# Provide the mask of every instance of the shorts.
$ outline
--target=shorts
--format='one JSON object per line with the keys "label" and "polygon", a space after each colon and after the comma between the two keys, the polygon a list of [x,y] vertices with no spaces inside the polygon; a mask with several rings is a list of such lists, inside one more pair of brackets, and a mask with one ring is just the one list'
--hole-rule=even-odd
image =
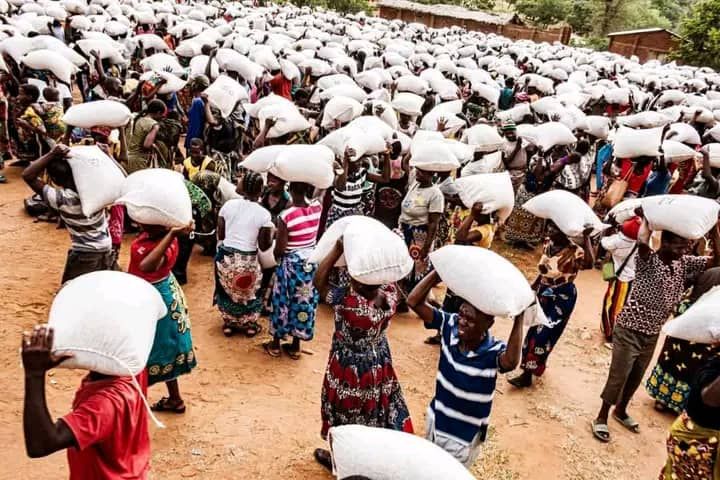
{"label": "shorts", "polygon": [[428,406],[427,410],[426,427],[426,434],[425,438],[443,449],[450,454],[468,469],[472,466],[481,453],[483,444],[481,432],[478,432],[472,442],[468,444],[450,436],[435,431],[435,417],[432,408]]}
{"label": "shorts", "polygon": [[61,283],[63,284],[82,275],[96,271],[109,270],[120,270],[116,260],[116,256],[112,250],[102,251],[80,251],[70,249],[68,253]]}

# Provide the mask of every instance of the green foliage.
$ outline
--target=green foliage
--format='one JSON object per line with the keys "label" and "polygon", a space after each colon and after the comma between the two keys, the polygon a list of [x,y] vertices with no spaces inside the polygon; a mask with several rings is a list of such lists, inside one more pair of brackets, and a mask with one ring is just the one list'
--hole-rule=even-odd
{"label": "green foliage", "polygon": [[656,9],[659,14],[670,22],[671,27],[676,28],[679,24],[681,20],[688,12],[695,0],[651,0],[650,3],[652,8]]}
{"label": "green foliage", "polygon": [[417,3],[428,4],[444,4],[461,6],[462,7],[473,10],[479,10],[490,11],[495,8],[495,0],[413,0]]}
{"label": "green foliage", "polygon": [[320,7],[334,10],[340,13],[349,14],[357,13],[363,11],[370,13],[372,12],[372,7],[367,0],[289,0],[294,5],[300,7]]}
{"label": "green foliage", "polygon": [[593,0],[576,0],[573,1],[567,18],[565,19],[573,29],[573,32],[579,35],[588,35],[593,29],[593,17],[596,9]]}
{"label": "green foliage", "polygon": [[716,69],[720,68],[720,0],[702,0],[692,6],[690,11],[680,24],[680,35],[683,37],[677,50],[673,53],[672,57],[686,63],[699,66],[706,66]]}
{"label": "green foliage", "polygon": [[567,19],[572,9],[572,4],[570,0],[517,0],[515,7],[518,13],[535,25],[544,28]]}
{"label": "green foliage", "polygon": [[597,51],[606,51],[609,45],[609,41],[608,37],[590,36],[584,37],[574,37],[571,41],[571,46],[577,47],[581,47],[590,48]]}

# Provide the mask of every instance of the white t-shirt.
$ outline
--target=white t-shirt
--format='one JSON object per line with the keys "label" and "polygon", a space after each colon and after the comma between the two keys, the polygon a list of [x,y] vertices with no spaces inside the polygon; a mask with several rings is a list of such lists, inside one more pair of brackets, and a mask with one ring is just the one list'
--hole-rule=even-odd
{"label": "white t-shirt", "polygon": [[633,281],[635,276],[637,250],[636,245],[636,241],[627,237],[621,233],[617,233],[601,239],[601,246],[611,253],[616,273],[632,252],[632,257],[628,261],[618,277],[619,280],[626,282]]}
{"label": "white t-shirt", "polygon": [[261,228],[272,226],[271,219],[271,215],[269,211],[257,203],[249,201],[243,198],[230,200],[224,204],[219,213],[225,222],[225,238],[223,242],[225,246],[246,252],[253,252],[257,250],[257,245],[258,235]]}

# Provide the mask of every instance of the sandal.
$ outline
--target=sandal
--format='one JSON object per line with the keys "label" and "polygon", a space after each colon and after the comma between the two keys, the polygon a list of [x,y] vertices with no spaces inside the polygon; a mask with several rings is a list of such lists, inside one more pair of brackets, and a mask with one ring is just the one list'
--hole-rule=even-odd
{"label": "sandal", "polygon": [[429,337],[427,337],[424,341],[424,343],[430,345],[440,345],[441,343],[442,338],[440,333],[437,334]]}
{"label": "sandal", "polygon": [[183,414],[186,410],[186,406],[182,400],[178,403],[171,405],[169,397],[162,397],[160,400],[151,406],[151,410],[155,412],[165,412],[179,414]]}
{"label": "sandal", "polygon": [[332,473],[332,460],[330,452],[324,449],[317,448],[314,452],[314,458],[318,463]]}
{"label": "sandal", "polygon": [[251,322],[253,323],[248,324],[242,331],[247,338],[252,338],[261,333],[263,329],[261,325],[255,322]]}
{"label": "sandal", "polygon": [[612,417],[621,424],[627,429],[632,432],[638,434],[640,433],[639,423],[635,420],[629,415],[628,415],[623,419],[618,416],[614,411]]}
{"label": "sandal", "polygon": [[229,326],[224,326],[223,329],[223,334],[227,337],[231,337],[235,333],[234,329]]}
{"label": "sandal", "polygon": [[293,360],[298,360],[301,358],[301,354],[300,350],[296,350],[292,348],[292,344],[288,343],[282,344],[282,346],[283,351]]}
{"label": "sandal", "polygon": [[280,357],[281,353],[281,351],[279,348],[275,348],[272,341],[269,341],[262,344],[262,345],[265,351],[272,357]]}
{"label": "sandal", "polygon": [[604,443],[610,443],[610,433],[607,424],[603,423],[598,423],[597,419],[591,422],[591,429],[593,434],[595,438]]}

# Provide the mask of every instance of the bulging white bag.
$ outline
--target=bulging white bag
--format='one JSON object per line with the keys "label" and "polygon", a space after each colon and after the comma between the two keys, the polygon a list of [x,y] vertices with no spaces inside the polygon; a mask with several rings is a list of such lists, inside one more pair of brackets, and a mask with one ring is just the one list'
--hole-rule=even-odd
{"label": "bulging white bag", "polygon": [[474,246],[448,245],[430,253],[430,259],[437,272],[447,287],[460,297],[472,304],[475,308],[488,315],[504,317],[513,317],[525,311],[535,300],[535,295],[523,273],[506,259],[490,250]]}
{"label": "bulging white bag", "polygon": [[248,100],[247,92],[238,82],[225,75],[220,75],[205,91],[211,105],[219,109],[223,118],[227,118],[232,114],[239,102]]}
{"label": "bulging white bag", "polygon": [[585,116],[586,124],[581,130],[591,135],[600,139],[607,140],[610,130],[610,120],[608,117],[600,116]]}
{"label": "bulging white bag", "polygon": [[396,94],[391,103],[392,107],[399,113],[411,116],[416,117],[422,114],[422,107],[425,102],[424,97],[410,92],[401,92]]}
{"label": "bulging white bag", "polygon": [[570,145],[576,142],[577,140],[570,129],[565,125],[559,122],[547,122],[535,126],[533,130],[533,134],[535,137],[533,143],[546,152],[555,146],[562,145]]}
{"label": "bulging white bag", "polygon": [[167,94],[180,91],[186,85],[187,81],[181,79],[175,74],[164,71],[147,71],[141,75],[140,80],[153,80],[157,81],[158,78],[165,80],[165,82],[157,92],[161,94]]}
{"label": "bulging white bag", "polygon": [[135,376],[145,368],[154,340],[157,321],[167,313],[167,308],[158,291],[148,282],[134,275],[113,271],[99,271],[83,275],[67,283],[58,293],[51,306],[48,323],[54,330],[53,355],[74,355],[60,364],[59,368],[77,368],[115,376]]}
{"label": "bulging white bag", "polygon": [[698,153],[692,148],[682,143],[672,140],[665,140],[662,145],[662,149],[664,158],[667,162],[683,162],[689,160],[695,159]]}
{"label": "bulging white bag", "polygon": [[22,58],[22,63],[28,67],[37,70],[45,70],[49,71],[63,83],[70,85],[72,80],[72,76],[78,69],[73,63],[61,55],[47,49],[31,51]]}
{"label": "bulging white bag", "polygon": [[720,168],[720,143],[712,143],[704,145],[703,150],[707,152],[709,159],[710,166],[714,168]]}
{"label": "bulging white bag", "polygon": [[500,135],[495,127],[485,124],[478,124],[465,130],[462,135],[460,141],[469,145],[473,146],[475,151],[480,152],[491,152],[496,151],[504,145],[505,141]]}
{"label": "bulging white bag", "polygon": [[272,168],[278,155],[289,146],[283,145],[271,145],[256,149],[247,156],[240,164],[240,166],[256,172],[262,173],[267,172]]}
{"label": "bulging white bag", "polygon": [[720,310],[720,287],[715,287],[704,294],[682,314],[665,324],[662,330],[666,335],[688,341],[705,344],[716,344],[720,342],[720,317],[717,315]]}
{"label": "bulging white bag", "polygon": [[411,158],[409,164],[412,167],[418,168],[425,171],[438,172],[447,172],[459,168],[460,163],[449,145],[441,140],[430,140],[419,142],[413,142],[411,146]]}
{"label": "bulging white bag", "polygon": [[[701,145],[702,143],[699,133],[689,124],[679,122],[681,123],[675,123],[671,125],[666,137],[679,142],[691,145]],[[671,138],[671,132],[675,133]]]}
{"label": "bulging white bag", "polygon": [[330,148],[322,145],[287,145],[283,151],[278,154],[270,171],[278,177],[290,182],[302,182],[310,184],[320,189],[325,189],[331,186],[334,180],[334,172],[333,168],[334,154]]}
{"label": "bulging white bag", "polygon": [[720,204],[711,199],[687,194],[679,195],[661,195],[642,198],[643,212],[651,230],[667,230],[685,239],[694,240],[701,238],[717,223],[720,210]]}
{"label": "bulging white bag", "polygon": [[337,478],[341,479],[359,476],[376,480],[474,480],[473,475],[449,453],[433,443],[415,435],[393,430],[356,425],[345,425],[331,428],[329,434],[329,443]]}
{"label": "bulging white bag", "polygon": [[417,95],[424,95],[429,89],[429,85],[426,81],[421,78],[414,75],[405,75],[398,78],[396,83],[397,91],[400,92],[408,92],[413,93]]}
{"label": "bulging white bag", "polygon": [[460,199],[467,208],[471,208],[476,202],[481,202],[483,206],[483,213],[488,214],[497,211],[500,221],[503,222],[508,218],[514,206],[514,192],[509,173],[505,172],[473,175],[455,180],[455,184],[459,190],[459,195]]}
{"label": "bulging white bag", "polygon": [[330,99],[325,106],[321,123],[321,127],[328,128],[332,126],[336,120],[337,121],[343,124],[349,122],[362,114],[363,106],[357,101],[349,97],[339,96]]}
{"label": "bulging white bag", "polygon": [[183,177],[180,173],[166,169],[158,168],[138,171],[131,174],[124,180],[121,197],[115,203],[126,205],[128,216],[138,223],[149,225],[158,225],[170,228],[186,226],[192,221],[192,204]]}
{"label": "bulging white bag", "polygon": [[122,103],[111,100],[101,100],[97,101],[77,104],[70,107],[64,114],[63,118],[64,124],[87,129],[99,126],[110,127],[115,128],[127,125],[132,118],[132,114],[128,108]]}
{"label": "bulging white bag", "polygon": [[647,156],[656,157],[660,155],[659,151],[662,140],[663,128],[641,129],[636,130],[626,127],[620,127],[613,138],[614,155],[619,158],[635,158],[643,156]]}
{"label": "bulging white bag", "polygon": [[563,233],[569,237],[581,237],[584,230],[589,227],[593,228],[592,235],[596,235],[605,229],[607,225],[603,224],[586,202],[576,195],[564,190],[552,190],[536,196],[525,203],[523,208],[537,217],[552,220]]}
{"label": "bulging white bag", "polygon": [[642,206],[642,199],[638,198],[630,198],[620,202],[611,209],[605,217],[605,221],[609,221],[610,217],[614,217],[617,223],[621,224],[633,217],[635,217],[637,208]]}
{"label": "bulging white bag", "polygon": [[346,126],[332,132],[323,138],[318,144],[327,146],[332,149],[337,158],[342,158],[347,148],[353,149],[354,155],[349,159],[352,161],[358,160],[365,155],[370,155],[383,152],[386,148],[386,142],[378,132],[365,132],[357,127],[353,126]]}
{"label": "bulging white bag", "polygon": [[380,222],[375,220],[372,222],[350,223],[343,234],[344,249],[348,272],[352,278],[361,283],[368,285],[382,285],[392,283],[400,280],[409,274],[413,267],[413,261],[408,252],[407,247],[403,239]]}
{"label": "bulging white bag", "polygon": [[119,165],[99,148],[94,146],[74,146],[70,150],[67,160],[72,170],[73,177],[81,203],[82,211],[85,216],[89,216],[112,204],[121,196],[123,184],[125,180],[125,174]]}
{"label": "bulging white bag", "polygon": [[267,134],[267,138],[276,138],[291,133],[303,131],[309,129],[311,125],[303,115],[298,110],[293,104],[275,104],[262,108],[258,113],[258,117],[261,125],[264,125],[266,120],[270,118],[276,119],[276,123],[272,127]]}
{"label": "bulging white bag", "polygon": [[[359,215],[351,215],[340,219],[334,222],[324,233],[317,243],[313,251],[307,260],[312,263],[321,263],[329,254],[338,240],[343,236],[348,226],[352,224],[359,225],[372,225],[378,221],[373,218]],[[338,267],[346,266],[345,254],[343,253],[333,266]]]}

